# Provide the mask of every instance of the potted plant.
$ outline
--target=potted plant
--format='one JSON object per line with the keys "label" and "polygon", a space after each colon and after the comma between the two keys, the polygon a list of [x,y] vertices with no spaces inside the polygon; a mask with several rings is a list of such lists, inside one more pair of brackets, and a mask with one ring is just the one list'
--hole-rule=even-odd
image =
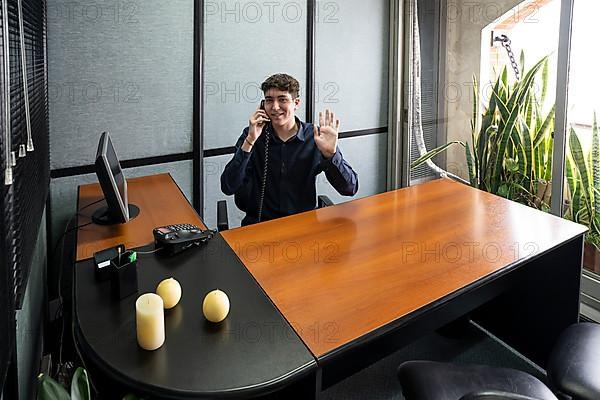
{"label": "potted plant", "polygon": [[[75,372],[72,379],[70,389],[70,395],[64,387],[49,376],[45,374],[40,374],[38,377],[38,389],[37,400],[92,400],[87,372],[83,368],[79,367]],[[125,400],[139,400],[136,396],[129,394],[122,398]]]}
{"label": "potted plant", "polygon": [[576,222],[586,225],[590,231],[586,234],[584,249],[584,266],[600,274],[600,150],[600,139],[596,117],[594,113],[592,128],[592,144],[588,151],[584,150],[578,135],[572,127],[569,131],[568,149],[566,160],[566,172],[568,191],[567,208],[564,217]]}
{"label": "potted plant", "polygon": [[[470,184],[474,187],[541,209],[548,209],[550,189],[549,184],[552,172],[552,133],[554,129],[554,105],[547,113],[540,110],[546,96],[548,76],[548,56],[540,60],[517,81],[513,85],[509,85],[506,66],[495,81],[489,101],[482,114],[479,113],[480,96],[476,77],[473,78],[474,100],[471,123],[471,142],[454,141],[433,149],[413,162],[410,167],[416,167],[450,147],[457,144],[464,147]],[[533,89],[538,75],[541,75],[541,96],[539,100]],[[521,60],[525,59],[522,53]]]}

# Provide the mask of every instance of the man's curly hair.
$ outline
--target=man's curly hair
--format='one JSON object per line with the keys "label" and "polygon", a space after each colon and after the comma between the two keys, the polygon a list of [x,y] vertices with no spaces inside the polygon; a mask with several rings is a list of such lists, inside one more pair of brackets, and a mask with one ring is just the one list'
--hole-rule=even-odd
{"label": "man's curly hair", "polygon": [[272,75],[265,80],[261,85],[261,90],[265,93],[270,89],[276,89],[289,92],[292,96],[292,98],[297,98],[300,93],[300,86],[298,81],[290,75],[282,73]]}

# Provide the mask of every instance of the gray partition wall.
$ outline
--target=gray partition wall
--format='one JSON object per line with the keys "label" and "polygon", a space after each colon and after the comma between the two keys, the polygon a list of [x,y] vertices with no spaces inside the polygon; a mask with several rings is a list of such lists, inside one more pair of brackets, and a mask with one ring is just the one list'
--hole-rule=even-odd
{"label": "gray partition wall", "polygon": [[[272,73],[285,72],[295,76],[301,82],[301,107],[296,114],[303,120],[307,120],[305,110],[314,110],[315,115],[308,118],[311,122],[316,121],[317,111],[332,108],[341,120],[341,133],[340,146],[345,157],[359,174],[359,192],[354,198],[375,194],[386,190],[387,125],[388,113],[388,49],[389,43],[388,2],[384,0],[369,2],[355,0],[340,2],[291,1],[259,3],[248,1],[229,3],[205,2],[204,47],[204,101],[203,127],[204,149],[204,219],[209,227],[216,226],[216,201],[227,199],[230,227],[239,226],[243,214],[236,209],[232,196],[226,196],[221,192],[219,182],[220,174],[233,153],[231,148],[248,122],[248,117],[257,107],[262,97],[259,87],[263,79]],[[349,201],[353,198],[339,196],[322,175],[318,177],[318,192],[330,195],[335,202]],[[307,85],[311,87],[307,94]]]}
{"label": "gray partition wall", "polygon": [[342,2],[317,2],[315,65],[316,95],[316,112],[328,107],[336,110],[342,124],[342,132],[371,129],[387,126],[388,116],[388,58],[389,36],[389,1],[383,0],[370,1],[346,0]]}
{"label": "gray partition wall", "polygon": [[49,57],[48,74],[49,86],[51,169],[58,169],[92,164],[95,153],[95,146],[102,131],[110,131],[120,159],[129,159],[192,152],[192,143],[193,23],[194,5],[192,1],[167,2],[155,0],[140,2],[99,2],[90,0],[77,2],[48,0],[48,49]]}
{"label": "gray partition wall", "polygon": [[[101,132],[109,130],[119,158],[139,167],[124,170],[127,176],[170,171],[187,196],[192,196],[192,174],[194,51],[194,1],[178,1],[168,2],[153,0],[119,2],[48,0],[47,34],[51,182],[48,214],[50,235],[48,243],[53,249],[69,218],[75,213],[77,185],[96,180],[93,167],[97,144]],[[49,270],[49,276],[54,275],[56,271]]]}

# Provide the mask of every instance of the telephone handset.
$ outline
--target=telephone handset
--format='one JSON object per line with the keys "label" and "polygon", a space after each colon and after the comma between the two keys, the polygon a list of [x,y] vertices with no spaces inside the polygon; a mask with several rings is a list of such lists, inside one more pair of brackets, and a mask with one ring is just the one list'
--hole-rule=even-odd
{"label": "telephone handset", "polygon": [[[266,180],[268,169],[269,142],[269,137],[270,133],[268,125],[268,121],[263,128],[263,134],[265,134],[265,156],[263,173],[258,212],[258,222],[261,222],[264,201],[266,186]],[[266,112],[265,107],[265,100],[261,100],[260,109]]]}

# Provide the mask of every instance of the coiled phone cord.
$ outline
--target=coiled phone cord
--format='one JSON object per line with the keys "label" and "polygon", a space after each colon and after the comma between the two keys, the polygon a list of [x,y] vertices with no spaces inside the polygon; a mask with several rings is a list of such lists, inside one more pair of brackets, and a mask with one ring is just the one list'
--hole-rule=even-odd
{"label": "coiled phone cord", "polygon": [[265,157],[264,162],[265,162],[264,166],[261,191],[259,203],[258,218],[258,222],[261,222],[263,208],[265,193],[266,185],[266,181],[268,169],[269,144],[269,134],[270,134],[269,130],[268,125],[265,125]]}

